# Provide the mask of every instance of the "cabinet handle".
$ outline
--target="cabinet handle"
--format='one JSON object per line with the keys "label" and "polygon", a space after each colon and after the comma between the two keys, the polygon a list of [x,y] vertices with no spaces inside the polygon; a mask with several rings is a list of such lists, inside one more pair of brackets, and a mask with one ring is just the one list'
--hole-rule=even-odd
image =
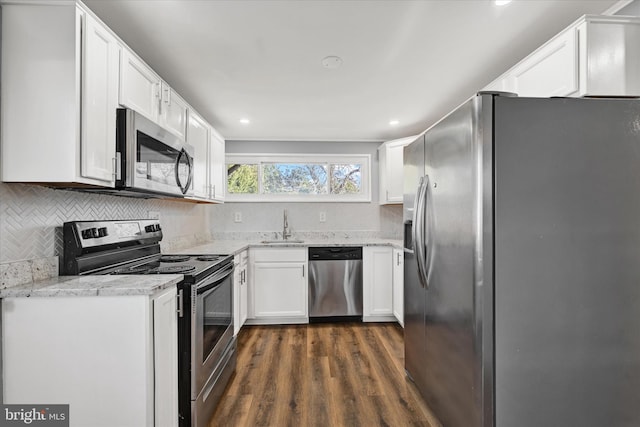
{"label": "cabinet handle", "polygon": [[213,198],[216,198],[216,188],[215,184],[211,187],[213,187]]}
{"label": "cabinet handle", "polygon": [[178,307],[177,312],[179,317],[181,318],[184,316],[183,303],[183,290],[181,289],[178,293]]}
{"label": "cabinet handle", "polygon": [[171,105],[171,89],[172,88],[168,87],[165,89],[166,97],[166,101],[167,105]]}
{"label": "cabinet handle", "polygon": [[397,265],[400,266],[400,262],[401,260],[400,255],[401,255],[399,251],[397,254]]}
{"label": "cabinet handle", "polygon": [[302,265],[302,276],[305,277],[305,265]]}
{"label": "cabinet handle", "polygon": [[158,83],[156,84],[157,88],[156,95],[158,102],[158,115],[161,115],[162,113],[162,105],[163,99],[162,92],[161,83]]}
{"label": "cabinet handle", "polygon": [[389,201],[389,192],[390,191],[386,190],[386,201]]}
{"label": "cabinet handle", "polygon": [[117,178],[118,173],[117,168],[117,157],[113,157],[112,160],[112,176],[115,178]]}

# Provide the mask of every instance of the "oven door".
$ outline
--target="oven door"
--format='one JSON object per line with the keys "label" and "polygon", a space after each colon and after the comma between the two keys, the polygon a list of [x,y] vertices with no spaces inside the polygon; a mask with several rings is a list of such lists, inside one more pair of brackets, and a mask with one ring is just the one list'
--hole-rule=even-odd
{"label": "oven door", "polygon": [[233,341],[233,274],[234,266],[232,261],[220,270],[192,288],[192,350],[191,354],[192,370],[192,386],[191,390],[192,400],[196,398],[219,363],[226,348]]}
{"label": "oven door", "polygon": [[193,194],[192,176],[193,178],[194,149],[179,138],[133,110],[119,108],[117,118],[117,152],[121,156],[119,172],[116,182],[117,187],[178,196]]}

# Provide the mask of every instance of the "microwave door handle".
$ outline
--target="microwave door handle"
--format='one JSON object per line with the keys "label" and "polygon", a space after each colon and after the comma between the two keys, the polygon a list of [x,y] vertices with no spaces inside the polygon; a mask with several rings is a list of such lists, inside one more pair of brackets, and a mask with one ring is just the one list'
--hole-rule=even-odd
{"label": "microwave door handle", "polygon": [[185,151],[186,159],[187,157],[188,167],[188,177],[184,192],[182,193],[186,193],[191,186],[193,177],[193,172],[194,166],[192,157]]}
{"label": "microwave door handle", "polygon": [[[176,159],[175,168],[175,178],[178,185],[182,193],[184,194],[187,192],[191,179],[191,163],[188,155],[183,148],[178,155]],[[187,163],[189,166],[189,177],[187,181],[186,185],[183,186],[183,184],[180,179],[179,173],[180,165],[181,160],[184,155],[187,159]]]}

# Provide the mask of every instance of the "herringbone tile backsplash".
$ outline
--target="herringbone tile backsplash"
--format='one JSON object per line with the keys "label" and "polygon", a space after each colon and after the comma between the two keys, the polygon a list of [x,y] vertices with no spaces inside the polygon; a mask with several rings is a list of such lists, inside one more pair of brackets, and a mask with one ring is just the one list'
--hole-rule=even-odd
{"label": "herringbone tile backsplash", "polygon": [[207,218],[202,205],[156,200],[148,200],[52,189],[31,185],[0,183],[0,263],[4,262],[49,257],[62,255],[62,224],[66,221],[79,220],[129,219],[148,218],[149,211],[157,211],[161,213],[161,221],[164,231],[164,242],[179,237],[183,242],[187,236],[205,235],[207,227]]}

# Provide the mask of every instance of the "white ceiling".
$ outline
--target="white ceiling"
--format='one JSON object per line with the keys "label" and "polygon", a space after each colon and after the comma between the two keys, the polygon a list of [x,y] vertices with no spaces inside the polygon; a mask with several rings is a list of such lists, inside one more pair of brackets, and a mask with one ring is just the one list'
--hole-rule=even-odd
{"label": "white ceiling", "polygon": [[[272,0],[209,1],[203,0],[84,0],[87,5],[195,108],[228,140],[388,140],[419,133],[509,68],[555,34],[584,14],[601,13],[616,4],[615,0],[573,1],[516,0],[500,8],[490,0],[356,1]],[[329,54],[341,57],[344,63],[337,69],[325,69],[320,61]],[[250,126],[239,123],[240,118],[250,118]],[[399,126],[389,126],[391,119],[399,120]]]}

